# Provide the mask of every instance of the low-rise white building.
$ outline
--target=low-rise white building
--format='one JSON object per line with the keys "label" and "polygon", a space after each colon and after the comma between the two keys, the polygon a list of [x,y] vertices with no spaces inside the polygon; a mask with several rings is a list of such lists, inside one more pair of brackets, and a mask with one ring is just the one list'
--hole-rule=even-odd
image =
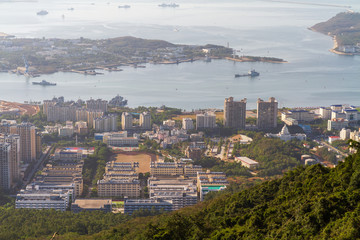
{"label": "low-rise white building", "polygon": [[197,195],[197,188],[194,180],[188,179],[173,179],[169,178],[165,179],[162,178],[160,179],[152,177],[148,179],[149,195],[150,199],[161,199],[166,201],[170,200],[173,205],[173,210],[177,210],[183,207],[190,206],[196,204],[198,200]]}
{"label": "low-rise white building", "polygon": [[103,138],[103,142],[109,145],[109,146],[120,147],[129,147],[138,146],[138,138],[134,137],[127,137],[127,132],[125,131],[121,131],[123,132],[105,133],[104,132]]}
{"label": "low-rise white building", "polygon": [[176,124],[175,120],[165,120],[167,121],[163,121],[163,125],[169,127],[175,127],[175,122]]}
{"label": "low-rise white building", "polygon": [[331,136],[328,138],[328,142],[331,144],[336,141],[340,140],[342,139],[338,136]]}
{"label": "low-rise white building", "polygon": [[293,139],[297,139],[301,141],[304,140],[306,140],[306,134],[299,134],[301,133],[294,134],[290,134],[288,129],[286,125],[285,124],[281,131],[277,134],[273,134],[269,133],[265,134],[265,137],[279,138],[284,141],[289,141]]}
{"label": "low-rise white building", "polygon": [[55,150],[54,156],[55,160],[64,160],[62,161],[69,160],[80,160],[87,157],[89,155],[94,153],[94,147],[87,148],[77,147],[62,147],[64,148],[59,148]]}
{"label": "low-rise white building", "polygon": [[206,194],[210,192],[225,190],[229,183],[227,180],[226,175],[222,172],[212,172],[209,170],[205,171],[207,172],[198,172],[197,175],[197,191],[199,192],[200,200],[201,201],[203,201]]}
{"label": "low-rise white building", "polygon": [[207,112],[203,114],[197,114],[196,117],[196,129],[213,128],[217,127],[216,126],[216,117],[215,113],[211,112]]}
{"label": "low-rise white building", "polygon": [[65,126],[67,127],[62,127],[58,129],[58,132],[59,136],[66,137],[71,137],[74,133],[74,127],[72,126]]}
{"label": "low-rise white building", "polygon": [[239,162],[243,165],[242,166],[246,167],[250,169],[256,169],[259,165],[259,163],[247,157],[235,157],[235,161],[238,162]]}
{"label": "low-rise white building", "polygon": [[182,128],[185,130],[190,130],[194,129],[194,127],[193,120],[190,118],[183,118],[182,121]]}
{"label": "low-rise white building", "polygon": [[335,119],[328,120],[328,125],[327,130],[330,131],[335,130],[339,130],[345,128],[349,126],[349,121],[347,119],[341,118],[333,118]]}
{"label": "low-rise white building", "polygon": [[330,108],[320,107],[319,109],[319,113],[322,119],[329,120],[331,119],[331,114],[332,110]]}
{"label": "low-rise white building", "polygon": [[70,196],[72,195],[71,191],[67,190],[47,190],[29,189],[25,189],[27,190],[22,190],[17,194],[15,202],[15,208],[18,209],[22,208],[35,209],[53,209],[63,211],[65,211],[69,205]]}
{"label": "low-rise white building", "polygon": [[308,122],[313,121],[315,117],[315,114],[316,113],[305,110],[289,110],[288,112],[284,112],[281,114],[281,118],[283,122],[286,118],[291,118],[296,120],[300,122],[300,121],[304,122]]}
{"label": "low-rise white building", "polygon": [[350,138],[350,135],[351,131],[352,130],[343,128],[340,132],[340,139],[342,140],[346,140]]}

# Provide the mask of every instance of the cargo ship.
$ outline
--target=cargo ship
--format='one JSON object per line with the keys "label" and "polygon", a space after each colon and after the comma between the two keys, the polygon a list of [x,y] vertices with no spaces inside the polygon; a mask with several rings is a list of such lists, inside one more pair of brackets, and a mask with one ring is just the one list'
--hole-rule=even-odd
{"label": "cargo ship", "polygon": [[247,74],[235,74],[235,78],[240,77],[247,77],[247,76],[251,77],[255,77],[260,75],[260,73],[259,73],[254,70],[250,70]]}
{"label": "cargo ship", "polygon": [[43,80],[40,82],[32,82],[33,85],[37,85],[48,86],[56,86],[56,83],[52,83],[45,81],[47,80]]}

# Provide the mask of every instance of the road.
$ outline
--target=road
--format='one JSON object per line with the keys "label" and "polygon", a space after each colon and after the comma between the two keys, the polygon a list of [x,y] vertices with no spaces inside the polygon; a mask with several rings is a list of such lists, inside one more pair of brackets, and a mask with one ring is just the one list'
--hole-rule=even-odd
{"label": "road", "polygon": [[50,153],[53,148],[53,146],[48,146],[45,151],[44,151],[42,155],[35,164],[32,170],[28,175],[26,179],[24,180],[24,184],[25,186],[30,183],[33,178],[35,174],[39,169],[40,165],[46,160]]}
{"label": "road", "polygon": [[328,148],[329,148],[339,154],[345,157],[349,156],[347,155],[349,154],[344,153],[332,146],[326,142],[325,141],[321,141],[321,144],[327,147]]}

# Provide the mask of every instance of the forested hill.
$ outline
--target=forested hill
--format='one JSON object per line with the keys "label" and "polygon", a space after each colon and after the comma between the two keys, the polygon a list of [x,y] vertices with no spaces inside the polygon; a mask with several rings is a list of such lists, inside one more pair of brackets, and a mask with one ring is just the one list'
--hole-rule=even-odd
{"label": "forested hill", "polygon": [[[222,195],[208,202],[165,215],[148,218],[137,218],[109,230],[90,236],[82,237],[86,239],[356,239],[360,237],[360,153],[349,157],[332,170],[319,165],[308,167],[299,167],[287,173],[283,178],[267,182],[244,191],[233,194]],[[69,239],[65,234],[58,239]]]}
{"label": "forested hill", "polygon": [[319,23],[311,27],[312,30],[326,34],[332,36],[336,36],[339,45],[355,45],[360,42],[360,13],[356,12],[342,12],[325,22]]}

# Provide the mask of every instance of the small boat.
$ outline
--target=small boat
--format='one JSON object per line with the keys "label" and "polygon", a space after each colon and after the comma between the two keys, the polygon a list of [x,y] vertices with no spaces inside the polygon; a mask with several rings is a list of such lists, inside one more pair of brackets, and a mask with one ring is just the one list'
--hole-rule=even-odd
{"label": "small boat", "polygon": [[32,82],[33,85],[37,85],[48,86],[56,86],[56,83],[47,82],[46,80],[42,80],[41,82]]}
{"label": "small boat", "polygon": [[174,8],[179,7],[179,5],[174,3],[166,4],[167,3],[163,3],[158,5],[160,7],[170,7]]}
{"label": "small boat", "polygon": [[37,12],[37,15],[43,15],[41,16],[46,15],[48,14],[48,11],[44,10],[40,10],[42,11]]}
{"label": "small boat", "polygon": [[118,8],[125,8],[126,9],[132,7],[129,5],[119,5]]}
{"label": "small boat", "polygon": [[235,74],[235,78],[240,77],[247,77],[247,76],[251,77],[255,77],[260,75],[260,73],[259,73],[254,70],[250,70],[247,74]]}

